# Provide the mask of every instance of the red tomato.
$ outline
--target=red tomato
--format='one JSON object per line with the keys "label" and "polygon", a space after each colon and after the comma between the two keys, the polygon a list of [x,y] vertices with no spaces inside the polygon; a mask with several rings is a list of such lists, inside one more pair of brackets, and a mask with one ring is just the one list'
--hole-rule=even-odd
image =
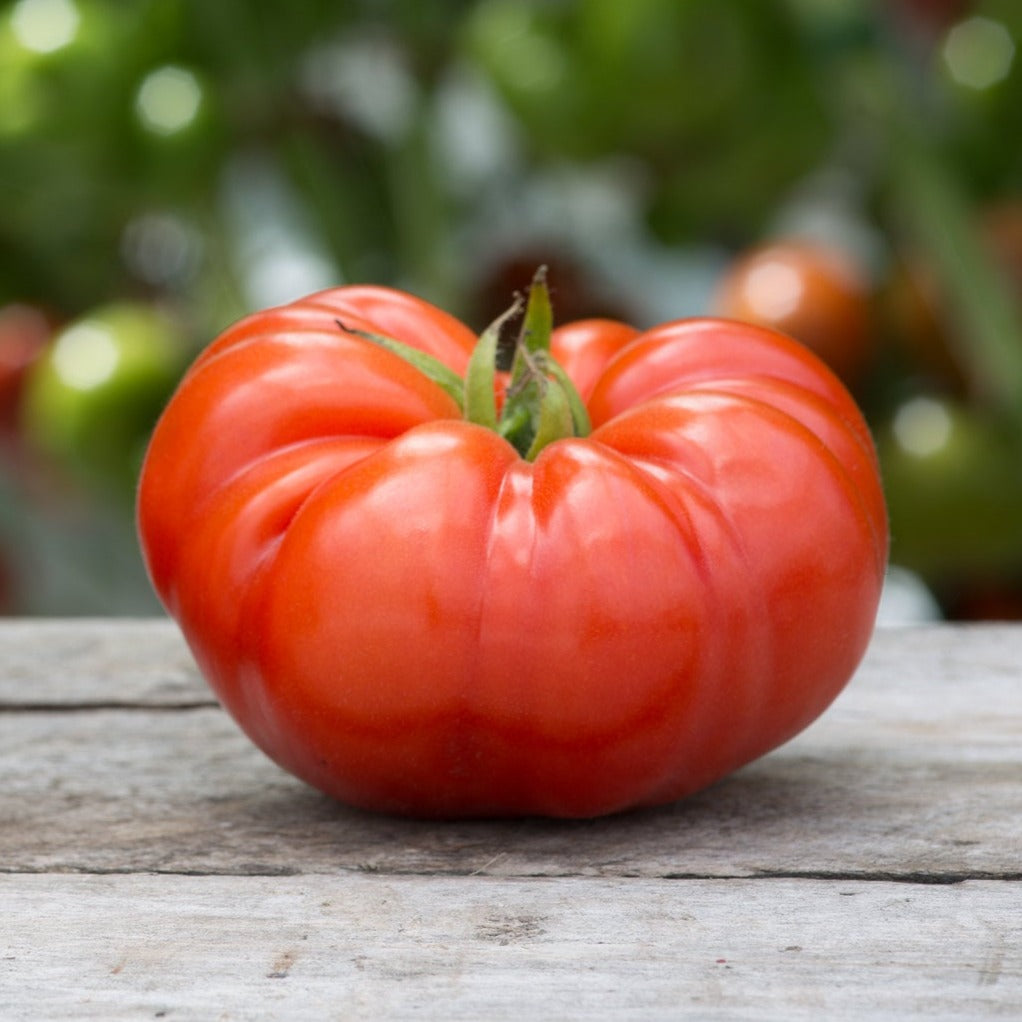
{"label": "red tomato", "polygon": [[745,253],[725,271],[714,300],[713,313],[764,326],[786,333],[812,349],[850,385],[858,381],[872,357],[873,349],[868,283],[851,258],[836,248],[799,239],[768,244]]}
{"label": "red tomato", "polygon": [[154,432],[141,477],[138,512],[141,541],[153,583],[220,699],[255,743],[282,766],[338,799],[369,809],[437,817],[537,814],[583,817],[677,800],[774,748],[816,719],[849,680],[871,636],[887,556],[886,515],[873,445],[857,408],[839,381],[807,349],[767,329],[714,320],[677,321],[640,334],[613,323],[563,327],[552,346],[588,394],[592,434],[554,440],[529,461],[495,431],[465,419],[455,398],[393,352],[338,327],[337,320],[398,339],[463,373],[476,340],[467,328],[424,301],[381,288],[345,287],[251,316],[222,335],[187,372]]}
{"label": "red tomato", "polygon": [[946,28],[965,15],[972,5],[972,0],[899,0],[897,6],[921,26],[935,32]]}
{"label": "red tomato", "polygon": [[53,331],[49,318],[42,312],[34,307],[20,304],[11,304],[0,309],[0,435],[15,433],[17,425],[25,378],[31,365],[41,356],[49,341]]}
{"label": "red tomato", "polygon": [[12,614],[16,610],[17,601],[15,595],[17,587],[13,571],[8,561],[5,550],[0,547],[0,615]]}
{"label": "red tomato", "polygon": [[607,319],[585,319],[566,324],[552,333],[551,352],[556,361],[568,372],[583,399],[588,398],[603,369],[617,351],[638,335],[639,331],[628,325]]}

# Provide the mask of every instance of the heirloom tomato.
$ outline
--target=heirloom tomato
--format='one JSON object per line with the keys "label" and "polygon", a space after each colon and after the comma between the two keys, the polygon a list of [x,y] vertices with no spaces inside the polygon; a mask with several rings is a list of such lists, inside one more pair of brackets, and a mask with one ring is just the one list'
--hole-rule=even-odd
{"label": "heirloom tomato", "polygon": [[538,274],[523,314],[505,316],[478,339],[459,321],[416,297],[379,287],[345,286],[249,316],[223,333],[188,370],[155,429],[141,475],[138,514],[141,542],[152,581],[220,700],[256,744],[280,765],[341,801],[376,810],[432,817],[525,815],[584,817],[677,800],[778,746],[816,718],[849,680],[871,636],[886,563],[886,514],[871,438],[856,406],[836,377],[804,347],[765,328],[708,319],[672,322],[641,332],[614,322],[575,322],[552,332],[545,285]]}

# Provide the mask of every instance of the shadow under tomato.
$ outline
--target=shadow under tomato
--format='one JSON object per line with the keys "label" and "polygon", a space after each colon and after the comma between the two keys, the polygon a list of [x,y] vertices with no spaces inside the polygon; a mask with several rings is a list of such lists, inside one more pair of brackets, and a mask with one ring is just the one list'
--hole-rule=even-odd
{"label": "shadow under tomato", "polygon": [[387,874],[494,876],[721,877],[804,872],[809,861],[817,870],[838,872],[861,857],[887,820],[884,779],[870,776],[868,763],[853,754],[828,756],[770,756],[692,796],[668,806],[585,820],[517,819],[426,821],[372,813],[347,807],[288,777],[252,796],[206,807],[219,818],[232,817],[231,840],[243,845],[255,871],[292,867],[295,872],[348,871]]}

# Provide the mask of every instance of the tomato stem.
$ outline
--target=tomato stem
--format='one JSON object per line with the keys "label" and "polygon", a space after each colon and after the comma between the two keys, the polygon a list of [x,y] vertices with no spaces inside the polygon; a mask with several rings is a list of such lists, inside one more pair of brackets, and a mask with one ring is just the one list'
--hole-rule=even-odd
{"label": "tomato stem", "polygon": [[553,316],[545,266],[540,266],[531,282],[522,323],[515,344],[510,381],[498,429],[527,460],[533,460],[548,443],[565,437],[589,435],[590,427],[589,416],[582,400],[569,376],[550,356]]}
{"label": "tomato stem", "polygon": [[[396,339],[336,322],[342,331],[373,343],[403,358],[453,397],[466,420],[499,433],[525,458],[533,461],[543,448],[557,439],[588,435],[591,428],[587,409],[571,379],[550,355],[553,315],[545,267],[540,267],[534,276],[526,298],[518,294],[509,308],[482,332],[468,363],[464,379],[435,357]],[[510,323],[521,316],[521,323],[513,339],[509,378],[502,403],[498,401],[498,363],[504,362]]]}
{"label": "tomato stem", "polygon": [[542,367],[563,390],[570,410],[574,435],[581,437],[588,436],[592,428],[588,411],[577,389],[565,370],[548,354],[548,353],[539,361]]}

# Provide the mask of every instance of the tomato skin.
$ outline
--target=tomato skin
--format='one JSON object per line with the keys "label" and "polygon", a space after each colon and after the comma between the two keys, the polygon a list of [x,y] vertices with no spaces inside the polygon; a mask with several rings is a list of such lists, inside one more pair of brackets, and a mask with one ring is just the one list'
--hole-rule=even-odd
{"label": "tomato skin", "polygon": [[582,398],[587,400],[603,369],[613,356],[639,334],[638,330],[626,324],[609,319],[600,318],[574,321],[554,330],[551,341],[551,355],[568,372]]}
{"label": "tomato skin", "polygon": [[329,334],[314,307],[341,308],[382,329],[418,309],[419,327],[402,335],[461,370],[472,344],[471,332],[414,298],[373,289],[373,310],[358,289],[342,289],[254,317],[196,361],[156,427],[143,469],[137,509],[141,542],[155,588],[181,627],[216,694],[256,744],[287,770],[345,802],[374,810],[435,817],[534,815],[585,817],[671,801],[697,790],[788,739],[822,712],[851,676],[871,635],[887,554],[886,518],[873,449],[859,412],[835,377],[803,347],[768,331],[713,319],[675,323],[640,334],[617,323],[566,325],[550,346],[590,394],[593,436],[554,441],[529,463],[497,434],[465,420],[451,397],[395,355],[338,329]]}

